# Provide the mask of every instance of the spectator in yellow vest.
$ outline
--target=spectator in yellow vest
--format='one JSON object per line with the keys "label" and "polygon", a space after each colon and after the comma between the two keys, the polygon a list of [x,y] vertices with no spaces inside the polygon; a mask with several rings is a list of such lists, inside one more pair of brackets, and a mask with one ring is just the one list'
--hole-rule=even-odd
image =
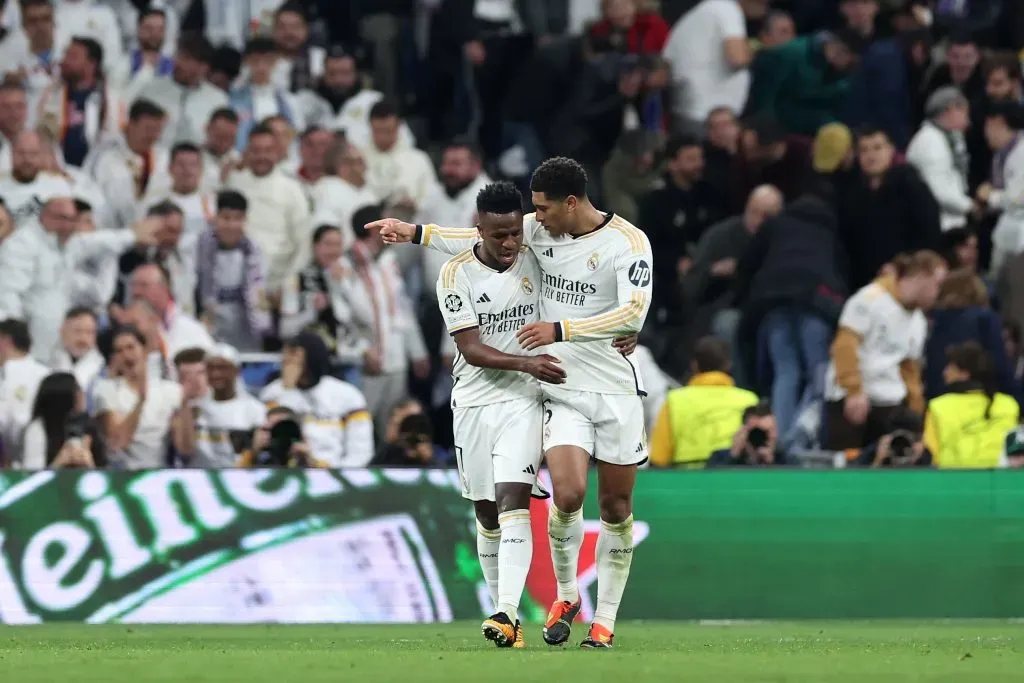
{"label": "spectator in yellow vest", "polygon": [[996,378],[991,360],[981,346],[972,341],[948,349],[944,378],[949,391],[929,402],[925,420],[924,443],[932,455],[934,465],[939,468],[982,469],[1007,467],[1004,445],[1007,434],[1017,428],[1021,411],[1015,398],[995,391]]}
{"label": "spectator in yellow vest", "polygon": [[744,410],[759,403],[758,395],[737,387],[730,375],[731,350],[725,341],[706,336],[697,342],[692,363],[693,376],[687,385],[669,392],[656,422],[650,441],[650,459],[652,466],[663,467],[702,468],[713,452],[731,447],[734,436],[741,427]]}

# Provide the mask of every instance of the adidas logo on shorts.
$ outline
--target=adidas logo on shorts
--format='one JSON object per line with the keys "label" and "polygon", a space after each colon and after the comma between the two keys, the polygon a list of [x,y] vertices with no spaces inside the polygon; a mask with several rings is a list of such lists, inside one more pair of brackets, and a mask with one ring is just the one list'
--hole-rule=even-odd
{"label": "adidas logo on shorts", "polygon": [[635,451],[635,453],[640,454],[638,453],[643,453],[644,449],[644,445],[643,442],[639,442],[637,447]]}
{"label": "adidas logo on shorts", "polygon": [[477,303],[489,303],[492,301],[489,297],[485,292],[481,297],[477,299]]}
{"label": "adidas logo on shorts", "polygon": [[529,465],[525,468],[524,467],[523,473],[534,475],[536,474],[536,471],[534,467],[535,466]]}

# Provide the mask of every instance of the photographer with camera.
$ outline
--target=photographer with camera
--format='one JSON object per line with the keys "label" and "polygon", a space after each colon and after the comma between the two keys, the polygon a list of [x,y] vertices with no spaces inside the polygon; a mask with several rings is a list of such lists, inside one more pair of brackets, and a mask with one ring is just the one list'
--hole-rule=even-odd
{"label": "photographer with camera", "polygon": [[707,468],[730,467],[751,467],[780,466],[786,464],[785,452],[779,450],[777,421],[767,400],[761,402],[744,410],[741,427],[734,437],[731,448],[719,450],[712,454],[706,465]]}
{"label": "photographer with camera", "polygon": [[303,438],[299,416],[289,408],[279,406],[268,410],[265,424],[257,429],[253,438],[252,448],[244,452],[239,459],[238,466],[247,468],[262,467],[313,468],[325,468],[329,466],[313,456],[311,447]]}
{"label": "photographer with camera", "polygon": [[880,468],[885,467],[894,468],[929,467],[932,463],[932,457],[925,445],[923,438],[923,424],[920,416],[908,409],[904,409],[895,413],[890,419],[890,431],[880,437],[876,442],[861,449],[855,464],[862,467]]}
{"label": "photographer with camera", "polygon": [[39,385],[32,412],[32,419],[24,433],[20,458],[14,461],[14,468],[22,470],[35,470],[65,468],[95,469],[106,464],[101,440],[85,409],[85,397],[73,374],[61,372],[48,375]]}
{"label": "photographer with camera", "polygon": [[429,417],[422,413],[412,413],[404,417],[398,425],[393,439],[383,445],[373,465],[383,467],[413,467],[423,468],[439,465],[433,440],[433,428]]}

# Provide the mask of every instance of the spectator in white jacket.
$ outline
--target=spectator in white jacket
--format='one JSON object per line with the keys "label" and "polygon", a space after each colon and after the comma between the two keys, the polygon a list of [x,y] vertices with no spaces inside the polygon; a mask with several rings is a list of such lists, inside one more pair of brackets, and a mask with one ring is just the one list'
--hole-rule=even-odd
{"label": "spectator in white jacket", "polygon": [[359,148],[347,142],[344,137],[337,136],[325,160],[325,175],[311,190],[314,208],[314,225],[336,225],[340,231],[342,242],[342,252],[347,251],[355,242],[351,226],[353,213],[361,207],[379,203],[380,199],[371,190],[367,181],[367,168],[365,159]]}
{"label": "spectator in white jacket", "polygon": [[75,271],[81,261],[104,254],[113,260],[134,244],[152,244],[163,222],[158,219],[146,219],[135,224],[132,230],[107,230],[78,234],[78,215],[73,199],[60,197],[46,203],[38,220],[22,226],[0,246],[0,315],[26,320],[33,340],[32,354],[41,361],[48,362],[59,348],[61,327],[74,296]]}
{"label": "spectator in white jacket", "polygon": [[1021,132],[1024,128],[1024,107],[1015,102],[994,103],[988,110],[984,124],[984,131],[987,142],[994,152],[991,181],[982,184],[977,191],[977,200],[987,208],[1001,213],[992,236],[993,248],[990,267],[993,275],[997,278],[1007,260],[1024,250],[1024,146]]}
{"label": "spectator in white jacket", "polygon": [[425,152],[416,148],[401,145],[399,138],[401,121],[397,105],[386,99],[376,103],[370,111],[371,142],[363,150],[368,165],[368,178],[371,189],[385,201],[415,211],[426,199],[438,182],[432,162]]}
{"label": "spectator in white jacket", "polygon": [[8,319],[0,322],[0,405],[3,409],[0,413],[0,439],[7,462],[19,460],[20,446],[25,428],[30,422],[35,399],[40,383],[51,371],[29,353],[34,344],[26,324],[22,320]]}
{"label": "spectator in white jacket", "polygon": [[247,234],[257,245],[266,258],[268,292],[279,292],[288,277],[297,272],[308,262],[310,245],[310,225],[309,204],[301,185],[278,168],[276,164],[276,145],[273,131],[260,124],[251,130],[245,156],[246,168],[231,174],[227,179],[226,188],[239,191],[246,197],[249,207]]}
{"label": "spectator in white jacket", "polygon": [[937,89],[927,100],[925,109],[927,118],[911,141],[906,154],[907,161],[916,168],[929,187],[940,207],[942,231],[965,226],[971,213],[975,210],[975,203],[968,193],[969,155],[964,133],[970,125],[969,102],[957,88],[950,86]]}
{"label": "spectator in white jacket", "polygon": [[[6,84],[23,88],[30,106],[34,109],[35,103],[56,74],[60,55],[56,52],[54,10],[50,0],[22,0],[22,25],[6,35],[0,43],[0,74]],[[18,6],[17,2],[8,2],[7,6]]]}

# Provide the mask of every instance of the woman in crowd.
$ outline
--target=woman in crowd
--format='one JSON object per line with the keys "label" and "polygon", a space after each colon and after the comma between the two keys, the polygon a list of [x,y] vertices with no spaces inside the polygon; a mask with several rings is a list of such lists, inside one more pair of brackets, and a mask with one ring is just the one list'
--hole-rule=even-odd
{"label": "woman in crowd", "polygon": [[985,351],[993,366],[994,378],[1000,391],[1016,396],[1019,391],[1005,354],[1002,336],[1002,324],[998,314],[989,308],[989,298],[984,284],[974,271],[967,268],[962,268],[951,272],[942,285],[931,319],[931,328],[926,346],[925,361],[925,395],[930,399],[945,393],[948,389],[944,381],[947,349],[968,342],[975,342]]}
{"label": "woman in crowd", "polygon": [[1007,466],[1004,451],[1005,437],[1019,425],[1019,405],[1013,397],[997,391],[993,365],[986,351],[976,342],[968,342],[949,349],[943,373],[947,392],[929,402],[925,421],[924,442],[933,459],[933,464],[940,468],[988,469]]}
{"label": "woman in crowd", "polygon": [[33,407],[32,420],[25,431],[20,458],[14,462],[16,469],[39,470],[49,468],[73,468],[92,469],[106,465],[101,440],[85,412],[85,397],[74,376],[69,373],[62,372],[49,375],[40,384]]}

